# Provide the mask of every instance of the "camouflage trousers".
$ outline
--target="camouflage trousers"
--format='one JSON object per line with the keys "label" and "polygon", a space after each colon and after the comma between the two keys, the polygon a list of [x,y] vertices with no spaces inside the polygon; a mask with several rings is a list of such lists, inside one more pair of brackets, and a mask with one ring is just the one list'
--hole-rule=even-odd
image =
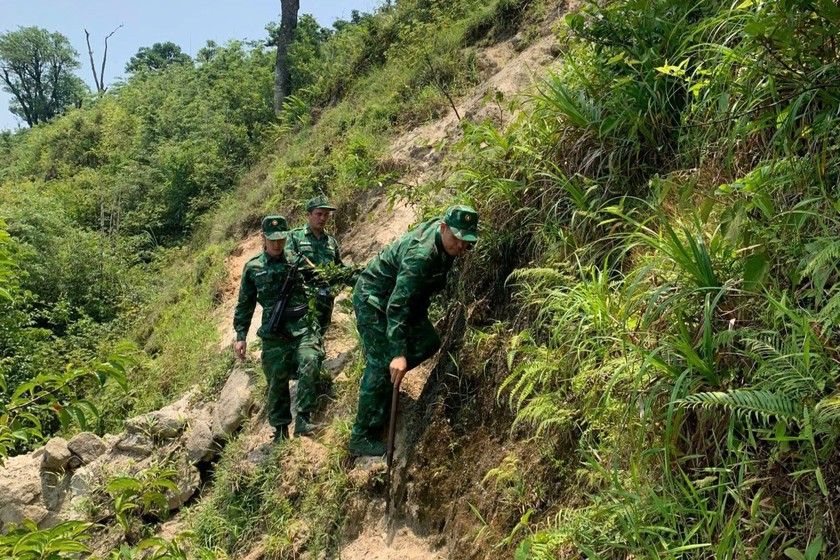
{"label": "camouflage trousers", "polygon": [[[392,358],[387,337],[387,317],[384,313],[354,295],[353,301],[359,333],[366,362],[361,382],[356,418],[352,430],[353,436],[378,438],[390,415],[390,405],[393,386],[390,377],[390,363]],[[407,358],[409,371],[434,354],[440,346],[440,339],[429,319],[424,315],[409,326]]]}
{"label": "camouflage trousers", "polygon": [[321,366],[325,354],[319,328],[309,328],[301,335],[287,339],[277,338],[262,338],[262,367],[268,383],[267,406],[269,424],[274,427],[289,425],[292,420],[289,382],[292,377],[292,373],[296,371],[298,375],[296,413],[312,414],[317,410],[318,388]]}
{"label": "camouflage trousers", "polygon": [[325,334],[328,327],[330,326],[333,312],[333,300],[328,298],[317,298],[316,303],[317,319],[321,329],[321,337]]}

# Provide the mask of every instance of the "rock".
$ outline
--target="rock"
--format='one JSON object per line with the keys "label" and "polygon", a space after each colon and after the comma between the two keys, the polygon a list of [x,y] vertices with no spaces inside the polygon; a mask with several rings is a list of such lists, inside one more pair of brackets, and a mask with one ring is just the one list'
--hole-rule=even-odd
{"label": "rock", "polygon": [[72,455],[68,447],[68,443],[64,438],[58,437],[54,437],[46,444],[42,458],[42,468],[46,470],[58,471],[64,469]]}
{"label": "rock", "polygon": [[16,524],[18,525],[27,519],[34,521],[36,525],[41,523],[49,514],[48,510],[39,504],[25,505],[8,504],[0,509],[0,525],[4,530],[8,530],[10,524]]}
{"label": "rock", "polygon": [[234,369],[227,381],[222,391],[218,402],[214,408],[212,428],[214,437],[220,439],[230,435],[238,429],[247,416],[252,403],[251,392],[253,384],[247,371],[240,369]]}
{"label": "rock", "polygon": [[88,464],[101,455],[106,451],[107,447],[106,443],[95,434],[88,432],[83,432],[73,437],[68,443],[69,450],[80,458],[83,464]]}
{"label": "rock", "polygon": [[43,470],[40,475],[41,489],[41,496],[38,503],[44,506],[51,512],[60,510],[65,499],[71,476],[70,470],[61,471]]}
{"label": "rock", "polygon": [[143,456],[147,456],[151,455],[153,448],[153,441],[148,437],[141,434],[129,434],[126,435],[116,443],[116,447],[118,450]]}
{"label": "rock", "polygon": [[218,455],[219,448],[214,439],[210,419],[201,418],[194,421],[190,430],[186,437],[185,446],[188,460],[193,463],[210,461]]}
{"label": "rock", "polygon": [[40,453],[36,458],[33,454],[19,456],[7,459],[4,465],[0,470],[0,507],[10,504],[29,504],[35,501],[41,494],[40,472],[40,458],[44,453]]}
{"label": "rock", "polygon": [[342,371],[349,361],[351,357],[351,353],[347,351],[339,353],[336,357],[323,361],[323,369],[332,376]]}
{"label": "rock", "polygon": [[166,494],[168,506],[170,511],[180,507],[189,500],[198,488],[200,484],[200,474],[197,468],[188,462],[185,457],[182,457],[175,468],[178,472],[178,477],[175,481],[179,491],[176,494],[168,490]]}
{"label": "rock", "polygon": [[74,498],[86,496],[89,493],[94,477],[93,473],[88,470],[88,468],[82,467],[75,472],[70,480],[69,489]]}
{"label": "rock", "polygon": [[177,437],[182,431],[186,423],[184,416],[177,410],[171,407],[165,407],[163,409],[126,420],[125,425],[126,431],[131,434],[135,434],[147,436],[156,439],[169,439]]}

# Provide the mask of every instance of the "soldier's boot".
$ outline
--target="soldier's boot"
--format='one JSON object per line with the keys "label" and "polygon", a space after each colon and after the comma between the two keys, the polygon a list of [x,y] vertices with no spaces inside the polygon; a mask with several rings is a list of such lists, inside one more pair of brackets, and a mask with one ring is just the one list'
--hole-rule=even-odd
{"label": "soldier's boot", "polygon": [[310,435],[321,427],[320,425],[312,420],[310,415],[306,413],[298,413],[295,424],[294,434],[296,437]]}
{"label": "soldier's boot", "polygon": [[362,435],[354,434],[351,435],[348,446],[348,451],[351,456],[383,456],[387,451],[387,445],[383,442],[371,437]]}
{"label": "soldier's boot", "polygon": [[284,440],[288,440],[289,438],[288,425],[282,425],[275,427],[275,430],[273,438],[273,443],[278,443]]}

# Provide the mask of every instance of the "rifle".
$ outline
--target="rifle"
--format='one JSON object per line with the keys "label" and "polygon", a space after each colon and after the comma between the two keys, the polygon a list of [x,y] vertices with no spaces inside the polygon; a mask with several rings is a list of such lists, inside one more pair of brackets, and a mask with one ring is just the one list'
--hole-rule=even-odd
{"label": "rifle", "polygon": [[308,305],[294,308],[288,308],[288,306],[299,270],[301,264],[305,258],[302,254],[297,253],[297,259],[293,264],[286,277],[280,291],[278,299],[272,308],[268,324],[268,332],[275,333],[279,331],[285,319],[295,318],[303,316],[308,309]]}

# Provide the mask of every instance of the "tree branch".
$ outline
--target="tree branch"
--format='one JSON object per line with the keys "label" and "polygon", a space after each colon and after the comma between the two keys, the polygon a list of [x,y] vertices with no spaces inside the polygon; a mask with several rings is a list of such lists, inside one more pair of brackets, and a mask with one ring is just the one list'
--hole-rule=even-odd
{"label": "tree branch", "polygon": [[88,48],[90,62],[95,84],[99,93],[102,93],[102,88],[98,79],[95,65],[93,55],[93,51],[90,43],[88,30],[85,28],[86,41]]}
{"label": "tree branch", "polygon": [[125,25],[121,23],[118,27],[113,30],[110,34],[106,36],[104,42],[105,46],[104,51],[100,73],[100,89],[103,94],[106,90],[104,83],[104,75],[106,63],[108,48],[108,39],[116,33],[116,32]]}

